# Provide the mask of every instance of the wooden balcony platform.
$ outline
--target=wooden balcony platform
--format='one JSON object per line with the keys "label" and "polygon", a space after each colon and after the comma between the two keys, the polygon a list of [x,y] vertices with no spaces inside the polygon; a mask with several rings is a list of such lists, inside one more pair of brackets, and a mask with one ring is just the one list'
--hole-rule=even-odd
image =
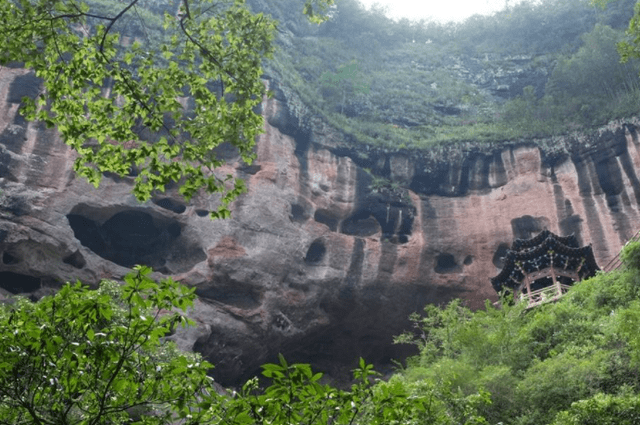
{"label": "wooden balcony platform", "polygon": [[572,286],[561,284],[556,281],[556,284],[528,293],[521,293],[519,299],[520,302],[527,302],[527,309],[529,309],[545,303],[554,302],[561,298]]}

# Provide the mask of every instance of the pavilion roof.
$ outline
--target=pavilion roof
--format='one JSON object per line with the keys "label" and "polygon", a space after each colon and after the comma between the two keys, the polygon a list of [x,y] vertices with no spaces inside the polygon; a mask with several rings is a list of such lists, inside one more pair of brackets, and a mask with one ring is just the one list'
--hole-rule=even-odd
{"label": "pavilion roof", "polygon": [[516,239],[504,258],[504,267],[498,275],[490,279],[495,290],[499,292],[506,288],[513,290],[519,288],[526,274],[532,273],[552,267],[576,273],[580,280],[593,276],[599,268],[595,260],[591,245],[580,247],[574,235],[564,237],[556,235],[548,230],[545,230],[533,238],[526,240]]}

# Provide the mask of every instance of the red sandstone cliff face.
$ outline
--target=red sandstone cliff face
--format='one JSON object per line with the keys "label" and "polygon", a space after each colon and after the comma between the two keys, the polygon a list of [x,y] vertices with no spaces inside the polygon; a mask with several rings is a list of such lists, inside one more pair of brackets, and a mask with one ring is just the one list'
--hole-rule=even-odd
{"label": "red sandstone cliff face", "polygon": [[[237,383],[280,352],[293,361],[303,361],[336,373],[352,366],[359,355],[380,364],[407,353],[390,341],[408,325],[407,316],[428,303],[442,303],[459,296],[478,309],[486,299],[497,299],[488,279],[500,271],[500,258],[515,237],[529,237],[546,228],[560,235],[575,233],[582,244],[592,244],[600,266],[617,254],[623,242],[639,228],[640,185],[637,175],[640,163],[636,123],[615,124],[589,137],[561,140],[553,157],[533,145],[507,144],[480,149],[463,145],[437,156],[405,152],[379,152],[369,148],[348,146],[340,134],[313,120],[303,126],[291,111],[290,101],[276,86],[277,97],[264,102],[265,132],[257,143],[258,160],[250,167],[240,164],[232,151],[221,151],[230,164],[224,169],[246,179],[249,191],[233,204],[233,219],[213,222],[205,215],[216,206],[215,198],[202,195],[185,204],[174,187],[141,206],[130,193],[133,179],[106,176],[97,190],[71,171],[75,153],[57,139],[54,131],[24,121],[17,113],[19,99],[37,90],[37,81],[25,70],[1,68],[0,73],[0,137],[0,285],[6,293],[43,291],[40,286],[79,279],[91,285],[103,278],[119,279],[138,263],[152,266],[156,280],[169,276],[196,287],[200,299],[191,314],[199,328],[179,332],[175,337],[183,347],[200,351],[216,365],[215,376],[224,385]],[[367,167],[398,185],[375,186]]]}

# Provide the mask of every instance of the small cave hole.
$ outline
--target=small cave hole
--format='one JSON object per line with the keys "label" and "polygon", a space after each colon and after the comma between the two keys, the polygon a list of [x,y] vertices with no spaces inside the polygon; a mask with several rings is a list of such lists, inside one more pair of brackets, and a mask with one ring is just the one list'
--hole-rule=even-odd
{"label": "small cave hole", "polygon": [[516,239],[529,239],[543,230],[544,230],[547,219],[544,217],[533,217],[529,215],[525,215],[511,220],[513,234]]}
{"label": "small cave hole", "polygon": [[4,252],[2,258],[2,262],[7,265],[16,264],[20,262],[20,259],[14,256],[7,252]]}
{"label": "small cave hole", "polygon": [[204,217],[208,215],[209,213],[209,211],[202,209],[198,209],[197,208],[196,213],[199,217]]}
{"label": "small cave hole", "polygon": [[178,214],[184,213],[186,206],[180,203],[174,201],[169,198],[164,198],[152,201],[162,208],[166,209]]}
{"label": "small cave hole", "polygon": [[364,209],[356,212],[342,222],[340,231],[344,234],[363,237],[371,236],[381,231],[381,226],[377,219],[374,217],[369,209]]}
{"label": "small cave hole", "polygon": [[465,265],[471,265],[473,262],[473,256],[469,255],[467,255],[464,260],[463,263]]}
{"label": "small cave hole", "polygon": [[300,223],[305,222],[308,218],[307,214],[306,214],[304,209],[301,205],[297,204],[293,204],[292,203],[291,208],[290,220],[294,222],[298,222]]}
{"label": "small cave hole", "polygon": [[86,261],[78,249],[74,253],[68,256],[63,259],[63,262],[72,266],[78,269],[82,269],[86,264]]}
{"label": "small cave hole", "polygon": [[435,271],[438,273],[450,273],[456,271],[458,266],[453,255],[448,253],[442,253],[437,256],[436,261]]}
{"label": "small cave hole", "polygon": [[323,210],[317,210],[314,215],[314,219],[318,222],[327,225],[331,231],[337,231],[338,219],[334,216],[329,211]]}
{"label": "small cave hole", "polygon": [[261,302],[261,295],[259,291],[254,288],[234,282],[228,282],[228,285],[216,286],[205,288],[200,288],[196,289],[196,293],[200,298],[214,301],[242,309],[251,310],[260,306]]}
{"label": "small cave hole", "polygon": [[261,169],[261,165],[253,164],[251,165],[246,165],[239,168],[239,170],[245,173],[253,175],[257,174]]}
{"label": "small cave hole", "polygon": [[316,264],[320,263],[323,259],[326,253],[326,248],[324,244],[321,240],[315,240],[310,246],[304,259],[307,264]]}

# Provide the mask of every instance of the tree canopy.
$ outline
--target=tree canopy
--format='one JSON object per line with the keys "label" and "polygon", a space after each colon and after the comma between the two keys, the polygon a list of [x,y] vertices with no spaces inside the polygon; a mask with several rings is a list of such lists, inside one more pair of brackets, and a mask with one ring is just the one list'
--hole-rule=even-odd
{"label": "tree canopy", "polygon": [[96,292],[79,283],[66,285],[54,296],[45,297],[36,304],[22,298],[7,306],[0,306],[0,354],[0,424],[123,424],[131,415],[154,411],[147,424],[171,423],[171,419],[195,416],[194,396],[210,384],[206,372],[211,365],[196,355],[180,354],[174,345],[162,342],[162,338],[178,324],[188,322],[181,314],[170,312],[173,307],[183,310],[192,305],[195,291],[167,279],[158,284],[146,277],[151,269],[139,266],[126,277],[124,286],[105,280]]}
{"label": "tree canopy", "polygon": [[[163,8],[164,32],[162,40],[129,40],[116,32],[116,25],[128,14],[137,13],[137,0],[116,4],[105,10],[94,4],[79,1],[19,0],[0,0],[0,63],[21,62],[43,80],[43,91],[34,99],[26,99],[23,111],[29,119],[37,119],[57,128],[63,140],[80,154],[74,164],[74,170],[97,188],[103,172],[109,171],[124,177],[134,165],[143,166],[135,179],[134,194],[139,201],[148,200],[154,190],[164,191],[166,183],[186,178],[179,192],[188,200],[203,186],[209,193],[222,192],[220,208],[211,217],[225,217],[230,215],[226,205],[244,189],[242,182],[236,179],[229,188],[230,175],[218,176],[211,170],[223,164],[211,151],[225,141],[233,144],[245,161],[251,162],[254,139],[261,130],[261,117],[252,110],[261,100],[264,88],[260,80],[262,57],[270,54],[275,22],[261,14],[252,14],[241,1],[221,2],[184,0],[175,8]],[[186,97],[192,104],[186,106],[179,101]]]}
{"label": "tree canopy", "polygon": [[[256,136],[262,131],[262,117],[254,111],[266,91],[261,80],[263,58],[271,54],[276,21],[261,13],[252,13],[242,0],[184,0],[164,3],[141,0],[114,2],[99,0],[0,0],[0,66],[12,62],[22,63],[43,80],[43,89],[34,100],[25,97],[22,112],[28,119],[44,121],[49,127],[56,126],[64,142],[79,152],[73,169],[97,188],[104,172],[136,176],[133,193],[140,202],[148,200],[156,189],[163,192],[167,183],[182,181],[179,191],[187,201],[201,188],[221,195],[219,209],[210,213],[212,218],[230,216],[228,204],[246,189],[242,181],[212,171],[223,164],[213,149],[225,142],[232,143],[247,164],[254,159],[253,148]],[[314,22],[322,22],[334,0],[307,0],[301,10]]]}
{"label": "tree canopy", "polygon": [[280,355],[277,362],[263,365],[263,380],[251,379],[236,391],[221,394],[206,373],[212,366],[197,354],[180,352],[167,337],[179,324],[193,324],[181,314],[194,304],[194,288],[187,288],[169,278],[157,283],[147,277],[151,269],[138,265],[125,279],[124,286],[105,279],[97,290],[92,290],[78,282],[66,285],[57,293],[34,302],[20,298],[0,307],[0,425],[119,425],[131,423],[153,425],[200,424],[250,425],[255,424],[290,425],[303,423],[311,425],[391,424],[426,423],[451,425],[466,417],[468,424],[484,424],[476,414],[477,397],[456,401],[460,412],[454,412],[435,390],[427,395],[412,396],[401,386],[372,381],[377,374],[362,358],[353,372],[354,381],[349,390],[342,390],[319,382],[323,374],[313,372],[308,364],[290,364]]}

